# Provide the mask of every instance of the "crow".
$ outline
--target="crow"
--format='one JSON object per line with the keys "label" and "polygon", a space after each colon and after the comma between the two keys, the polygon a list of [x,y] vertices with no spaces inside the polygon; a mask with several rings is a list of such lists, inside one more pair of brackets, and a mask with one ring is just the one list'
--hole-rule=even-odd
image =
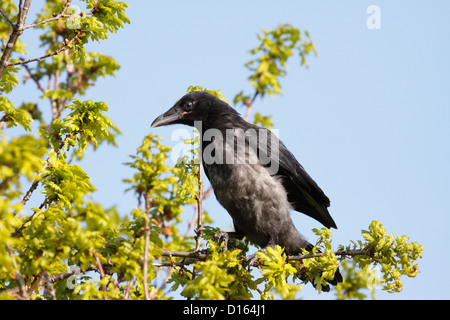
{"label": "crow", "polygon": [[[315,219],[328,228],[338,228],[326,208],[330,206],[330,200],[281,141],[270,130],[252,124],[243,119],[235,109],[213,95],[203,91],[195,91],[187,94],[177,101],[174,106],[153,121],[151,128],[174,124],[182,124],[196,127],[201,136],[202,164],[218,201],[228,212],[232,218],[235,232],[221,232],[220,237],[227,242],[229,236],[241,239],[245,237],[263,249],[268,246],[280,245],[288,255],[298,255],[303,248],[309,251],[314,247],[297,230],[290,216],[291,209],[301,212]],[[338,268],[334,278],[328,282],[334,285],[343,280]],[[322,290],[329,291],[327,287],[323,285]],[[255,254],[250,259],[255,259]]]}

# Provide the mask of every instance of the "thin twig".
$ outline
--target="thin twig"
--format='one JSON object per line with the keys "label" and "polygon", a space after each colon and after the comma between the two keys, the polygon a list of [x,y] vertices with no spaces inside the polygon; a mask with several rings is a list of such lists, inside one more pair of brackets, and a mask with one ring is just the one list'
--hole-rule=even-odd
{"label": "thin twig", "polygon": [[[32,73],[28,66],[25,63],[24,67],[28,73],[30,78],[35,82],[39,90],[45,93],[45,89],[40,85],[39,80],[36,76],[36,75]],[[22,58],[21,60],[23,60]]]}
{"label": "thin twig", "polygon": [[131,282],[129,281],[127,281],[127,285],[126,289],[123,294],[123,299],[128,299],[129,294],[131,290]]}
{"label": "thin twig", "polygon": [[49,279],[51,283],[54,283],[65,279],[77,273],[77,268],[74,268],[66,272],[56,274],[49,276]]}
{"label": "thin twig", "polygon": [[11,66],[28,64],[28,63],[36,61],[39,61],[48,57],[56,55],[63,51],[67,50],[69,45],[73,42],[79,38],[80,38],[84,35],[82,33],[78,33],[73,37],[69,40],[66,41],[64,45],[52,52],[43,56],[31,59],[18,62],[14,63],[7,63],[7,66]]}
{"label": "thin twig", "polygon": [[44,20],[40,22],[28,25],[23,27],[23,30],[25,30],[29,28],[36,27],[43,24],[53,21],[58,20],[62,17],[69,18],[67,17],[71,17],[71,15],[67,15],[65,14],[66,10],[70,7],[70,0],[66,0],[66,3],[63,8],[60,14],[57,15],[51,18]]}
{"label": "thin twig", "polygon": [[56,295],[56,291],[51,282],[48,274],[46,270],[43,275],[46,282],[47,289],[53,300],[57,300]]}
{"label": "thin twig", "polygon": [[[190,258],[195,261],[184,262],[185,265],[193,263],[197,260],[204,261],[210,255],[206,253],[195,252],[173,251],[162,251],[162,256],[175,257]],[[304,255],[293,255],[287,256],[287,261],[300,261],[305,259],[309,259],[324,256],[324,253],[309,253]],[[343,251],[339,250],[334,252],[336,256],[350,256],[365,255],[370,256],[370,252],[367,250]],[[171,266],[175,265],[179,266],[182,263],[155,263],[154,266]],[[259,266],[260,264],[257,260],[250,266]]]}
{"label": "thin twig", "polygon": [[[30,199],[31,195],[37,187],[39,183],[46,176],[42,176],[42,172],[46,170],[48,168],[49,164],[49,159],[47,159],[46,163],[44,166],[42,171],[38,175],[33,182],[30,188],[27,192],[23,198],[21,202],[22,205],[25,205],[28,200]],[[58,153],[59,150],[63,148],[65,143],[65,139],[63,140],[62,140],[59,146],[55,149],[55,153]],[[15,216],[18,212],[18,209],[14,214]],[[48,131],[49,129],[50,125],[47,129]]]}
{"label": "thin twig", "polygon": [[145,192],[144,194],[145,204],[145,209],[144,230],[145,243],[144,247],[143,268],[143,280],[144,296],[146,300],[150,300],[150,298],[148,290],[148,261],[149,257],[148,256],[150,236],[150,230],[148,218],[148,215],[150,207],[149,196],[149,192]]}
{"label": "thin twig", "polygon": [[[22,13],[23,0],[19,0],[19,4],[18,9],[19,7],[18,17],[20,17]],[[30,4],[31,2],[31,0],[30,0]]]}
{"label": "thin twig", "polygon": [[58,20],[61,18],[68,18],[72,15],[60,14],[56,16],[42,21],[38,23],[31,24],[23,27],[23,30],[27,30],[25,29],[36,27],[49,22],[53,21]]}
{"label": "thin twig", "polygon": [[197,206],[194,202],[193,207],[194,205],[194,212],[192,220],[189,220],[188,223],[188,228],[186,232],[185,237],[188,237],[192,230],[193,230],[195,223],[196,225],[198,215],[197,214]]}
{"label": "thin twig", "polygon": [[32,284],[28,290],[28,294],[30,294],[34,292],[36,288],[41,286],[43,276],[43,272],[41,272],[41,273],[37,278],[33,284]]}
{"label": "thin twig", "polygon": [[191,258],[203,261],[210,255],[208,254],[198,252],[194,252],[176,251],[169,251],[163,250],[162,252],[162,256],[168,256],[166,257],[174,256],[178,257]]}
{"label": "thin twig", "polygon": [[[335,255],[340,256],[350,256],[365,255],[370,256],[370,252],[366,250],[345,251],[337,250],[339,251],[335,251]],[[288,255],[287,260],[300,260],[324,256],[324,253],[317,253],[315,254],[311,253],[307,253],[309,254],[301,255],[295,255],[289,256]]]}
{"label": "thin twig", "polygon": [[248,121],[251,110],[254,103],[259,93],[259,92],[257,89],[254,94],[252,99],[250,101],[244,102],[246,104],[247,108],[246,113],[244,118],[247,122]]}
{"label": "thin twig", "polygon": [[94,249],[93,251],[93,255],[95,259],[98,270],[102,279],[103,278],[105,277],[105,272],[104,272],[102,264],[98,255],[96,251]]}
{"label": "thin twig", "polygon": [[100,272],[97,266],[92,265],[86,269],[82,271],[77,268],[71,269],[65,272],[56,274],[49,276],[49,280],[52,284],[53,283],[66,279],[75,274],[77,274],[77,272],[82,273],[86,273],[92,271],[94,271],[100,273]]}
{"label": "thin twig", "polygon": [[[22,232],[25,227],[25,226],[28,222],[32,220],[37,211],[35,211],[22,225],[22,226],[18,228],[15,232],[11,234],[11,237],[18,237]],[[48,198],[46,198],[41,204],[39,207],[39,211],[40,210],[46,205],[51,203],[50,202]]]}
{"label": "thin twig", "polygon": [[[21,202],[22,205],[26,205],[25,204],[30,198],[33,192],[34,192],[38,185],[40,180],[40,174],[33,182],[31,186],[23,198]],[[14,215],[18,213],[18,211],[17,210],[14,214]],[[47,168],[47,165],[46,165],[44,169]]]}
{"label": "thin twig", "polygon": [[[197,204],[195,202],[194,204],[194,212],[192,220],[189,220],[188,223],[188,228],[185,234],[185,237],[188,237],[191,233],[194,228],[194,226],[197,222],[198,216]],[[203,192],[203,203],[211,194],[211,193],[213,190],[212,186],[210,186],[207,190]]]}
{"label": "thin twig", "polygon": [[5,69],[10,65],[8,61],[13,51],[15,45],[19,37],[23,32],[23,28],[26,18],[31,2],[31,0],[25,0],[25,4],[20,0],[19,5],[19,11],[18,15],[17,22],[13,27],[13,30],[6,45],[0,60],[0,78],[2,77]]}
{"label": "thin twig", "polygon": [[1,8],[0,11],[0,12],[9,23],[13,28],[14,26],[14,24],[13,23],[7,15]]}
{"label": "thin twig", "polygon": [[[98,255],[96,251],[94,249],[93,251],[93,255],[95,259],[98,270],[100,274],[101,279],[103,279],[105,276],[105,272],[104,272],[102,264]],[[103,284],[103,291],[106,291],[107,289],[106,284]]]}
{"label": "thin twig", "polygon": [[200,248],[201,242],[200,244],[202,232],[202,214],[203,208],[202,210],[203,202],[203,183],[201,173],[202,168],[200,163],[199,166],[197,174],[199,186],[198,189],[197,198],[196,196],[197,202],[197,224],[198,226],[196,230],[195,228],[196,236],[196,247],[195,251],[198,251]]}
{"label": "thin twig", "polygon": [[153,263],[152,265],[155,267],[170,267],[177,266],[181,267],[192,264],[198,261],[198,259],[188,259],[181,262],[169,262]]}

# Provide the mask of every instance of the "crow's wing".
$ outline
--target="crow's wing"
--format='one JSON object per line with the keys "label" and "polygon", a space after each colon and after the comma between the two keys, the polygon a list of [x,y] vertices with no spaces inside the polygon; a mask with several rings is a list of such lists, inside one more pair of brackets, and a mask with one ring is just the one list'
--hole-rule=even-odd
{"label": "crow's wing", "polygon": [[[296,159],[294,156],[278,138],[269,132],[266,147],[264,143],[258,143],[258,154],[266,154],[265,147],[270,154],[269,157],[274,161],[278,161],[279,166],[276,175],[281,177],[288,195],[288,200],[292,205],[294,210],[301,212],[315,219],[328,228],[332,227],[337,228],[336,224],[330,215],[327,209],[330,205],[329,199]],[[278,156],[276,150],[276,149],[278,149]],[[257,137],[260,139],[260,135]],[[270,165],[264,165],[267,167]]]}

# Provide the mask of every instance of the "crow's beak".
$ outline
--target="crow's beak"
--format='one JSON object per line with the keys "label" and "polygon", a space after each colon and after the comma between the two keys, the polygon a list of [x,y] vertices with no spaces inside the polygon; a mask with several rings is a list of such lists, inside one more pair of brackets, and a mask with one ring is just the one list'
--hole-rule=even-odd
{"label": "crow's beak", "polygon": [[151,128],[153,128],[157,127],[171,124],[175,121],[179,119],[180,119],[181,116],[176,112],[171,109],[166,112],[155,119],[151,125]]}

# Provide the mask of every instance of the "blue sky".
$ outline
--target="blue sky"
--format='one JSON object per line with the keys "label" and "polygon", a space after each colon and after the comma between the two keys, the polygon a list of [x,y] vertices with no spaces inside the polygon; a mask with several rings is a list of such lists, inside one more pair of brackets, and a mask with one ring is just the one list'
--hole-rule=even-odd
{"label": "blue sky", "polygon": [[[128,213],[136,204],[134,197],[120,181],[134,173],[123,165],[148,133],[160,134],[170,146],[178,143],[170,141],[171,133],[177,126],[149,130],[151,122],[184,94],[189,85],[199,85],[212,90],[220,89],[229,102],[239,91],[252,92],[247,78],[249,74],[243,64],[251,59],[248,51],[258,45],[256,35],[263,29],[273,29],[280,23],[289,23],[302,30],[308,30],[319,54],[308,58],[310,69],[300,68],[298,57],[293,57],[288,63],[288,75],[281,80],[283,96],[266,96],[255,103],[254,111],[271,116],[282,140],[331,199],[330,211],[339,228],[332,231],[335,244],[348,244],[350,240],[359,240],[361,229],[366,229],[372,220],[380,220],[389,233],[404,235],[424,245],[424,257],[419,262],[420,273],[415,279],[404,279],[403,293],[390,294],[377,290],[377,297],[383,299],[449,299],[449,278],[446,274],[450,259],[447,253],[450,187],[450,73],[449,1],[322,1],[318,2],[304,1],[131,1],[127,14],[132,23],[103,43],[89,45],[88,49],[113,56],[121,66],[116,77],[101,79],[85,98],[106,102],[109,107],[108,115],[123,133],[118,139],[119,148],[103,146],[96,152],[89,152],[82,165],[98,189],[94,195],[95,199],[107,205],[116,205],[121,213]],[[212,196],[205,205],[216,225],[229,230],[232,220]],[[314,243],[314,236],[310,229],[322,227],[318,222],[294,211],[292,215],[297,228]],[[381,29],[369,30],[366,25],[368,5],[379,5],[381,16]],[[32,83],[14,91],[11,99],[18,104],[25,96],[28,101],[39,94]],[[23,36],[32,57],[39,53],[34,31],[28,29]],[[325,299],[324,295],[319,296],[306,285],[300,295],[306,299]],[[28,23],[39,9],[38,2],[34,0]],[[192,210],[187,207],[186,220],[192,218]]]}

